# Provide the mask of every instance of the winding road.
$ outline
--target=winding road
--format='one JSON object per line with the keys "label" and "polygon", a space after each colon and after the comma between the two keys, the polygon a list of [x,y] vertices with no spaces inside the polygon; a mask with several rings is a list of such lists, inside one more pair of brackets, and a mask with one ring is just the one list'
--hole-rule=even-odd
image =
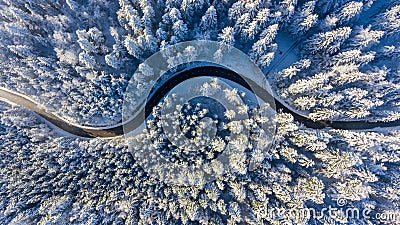
{"label": "winding road", "polygon": [[[74,124],[54,114],[48,112],[42,108],[35,102],[24,96],[5,89],[0,88],[0,97],[10,102],[26,108],[35,113],[57,127],[71,134],[82,137],[89,138],[107,138],[120,136],[127,132],[132,131],[139,127],[143,124],[143,120],[150,115],[153,107],[171,90],[180,83],[190,78],[204,76],[210,76],[224,78],[240,85],[261,95],[260,98],[267,102],[273,99],[277,110],[292,114],[294,119],[307,127],[315,129],[329,128],[351,130],[360,130],[371,129],[381,127],[389,127],[400,126],[400,120],[388,122],[350,121],[314,121],[296,111],[289,106],[278,97],[274,97],[257,84],[256,84],[249,79],[245,80],[233,71],[223,68],[215,66],[204,66],[182,71],[177,73],[161,85],[153,93],[145,102],[145,106],[133,117],[123,123],[122,121],[113,126],[107,127],[91,127]],[[289,35],[283,35],[290,38],[283,43],[279,43],[285,38],[277,38],[278,50],[285,53],[280,57],[275,57],[268,70],[263,72],[268,75],[274,71],[278,71],[288,66],[299,59],[293,55],[293,49],[298,48],[298,46],[315,32],[313,30],[318,28],[314,27],[298,40],[291,39]],[[383,5],[388,4],[383,1],[375,1],[367,10],[362,13],[365,19],[357,22],[360,25],[365,24],[373,19],[378,13],[382,11]]]}
{"label": "winding road", "polygon": [[314,121],[296,112],[288,107],[278,99],[273,97],[270,93],[260,86],[249,79],[244,78],[231,70],[220,67],[212,66],[201,66],[178,72],[166,82],[159,86],[147,101],[141,111],[134,117],[122,123],[122,121],[112,127],[101,128],[97,127],[89,127],[72,124],[64,119],[46,111],[38,106],[38,104],[23,96],[4,89],[0,89],[0,97],[30,110],[48,121],[57,127],[71,134],[86,138],[107,138],[121,136],[124,132],[129,132],[134,130],[143,124],[143,119],[149,117],[152,111],[153,107],[157,105],[170,90],[180,83],[191,78],[205,76],[209,76],[223,78],[239,84],[244,87],[260,95],[259,98],[266,102],[269,102],[273,99],[277,110],[292,114],[295,120],[303,124],[307,127],[315,129],[329,128],[349,130],[359,130],[370,129],[380,127],[385,127],[400,126],[400,120],[389,122],[343,121]]}

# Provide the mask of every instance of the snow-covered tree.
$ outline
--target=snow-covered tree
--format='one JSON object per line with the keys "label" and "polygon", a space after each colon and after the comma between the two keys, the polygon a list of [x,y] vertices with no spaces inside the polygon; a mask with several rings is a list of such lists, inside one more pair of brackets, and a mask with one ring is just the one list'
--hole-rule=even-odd
{"label": "snow-covered tree", "polygon": [[297,0],[284,0],[278,3],[280,8],[279,12],[282,13],[283,18],[289,18],[295,12],[295,8],[297,3]]}
{"label": "snow-covered tree", "polygon": [[347,3],[337,10],[331,14],[326,17],[325,20],[322,25],[325,28],[335,27],[335,26],[344,24],[345,23],[360,13],[363,6],[363,2],[352,1]]}
{"label": "snow-covered tree", "polygon": [[237,33],[241,33],[242,30],[247,28],[248,25],[251,21],[251,17],[249,13],[245,13],[239,17],[236,21],[234,27],[234,28]]}
{"label": "snow-covered tree", "polygon": [[342,6],[341,8],[332,14],[327,17],[330,17],[332,21],[332,18],[335,18],[335,22],[336,21],[334,25],[340,25],[348,21],[360,13],[363,6],[363,2],[351,1]]}
{"label": "snow-covered tree", "polygon": [[258,32],[259,32],[259,28],[258,23],[256,20],[253,20],[244,30],[243,28],[242,34],[241,36],[246,40],[253,40]]}
{"label": "snow-covered tree", "polygon": [[314,1],[309,1],[305,3],[304,4],[293,16],[289,29],[292,34],[295,35],[301,35],[305,33],[312,27],[315,25],[318,19],[318,15],[313,13],[315,7],[316,1],[312,0]]}
{"label": "snow-covered tree", "polygon": [[275,55],[275,50],[273,47],[270,52],[266,53],[264,53],[259,57],[257,61],[257,65],[261,67],[262,68],[266,68],[272,61]]}
{"label": "snow-covered tree", "polygon": [[145,33],[144,35],[140,35],[137,39],[138,46],[142,49],[142,55],[146,56],[147,57],[154,53],[158,50],[157,39],[151,34]]}
{"label": "snow-covered tree", "polygon": [[195,13],[196,12],[201,10],[204,6],[208,4],[208,0],[182,0],[181,9],[182,12],[185,18],[190,20]]}
{"label": "snow-covered tree", "polygon": [[230,9],[229,7],[228,14],[228,19],[232,21],[236,21],[244,12],[245,9],[242,2],[240,1],[238,1],[234,3],[233,4]]}
{"label": "snow-covered tree", "polygon": [[348,51],[340,52],[340,53],[332,57],[332,58],[328,64],[333,65],[344,65],[352,63],[354,63],[361,66],[362,65],[366,64],[373,60],[375,57],[375,53],[373,52],[369,52],[365,54],[364,54],[359,50],[350,50]]}
{"label": "snow-covered tree", "polygon": [[346,3],[336,14],[337,19],[338,17],[338,24],[343,24],[343,23],[348,21],[361,12],[363,5],[363,3],[362,2],[353,1]]}
{"label": "snow-covered tree", "polygon": [[384,33],[384,31],[376,30],[371,30],[371,26],[367,26],[366,28],[360,27],[355,28],[354,31],[357,34],[348,39],[347,45],[352,48],[359,48],[359,49],[367,47],[373,44],[374,44],[378,43],[381,38],[383,37]]}
{"label": "snow-covered tree", "polygon": [[142,31],[144,29],[144,25],[138,12],[131,4],[125,1],[124,2],[120,8],[117,12],[118,18],[119,23],[127,30],[131,32],[131,33],[135,35],[139,35]]}
{"label": "snow-covered tree", "polygon": [[249,22],[247,26],[245,26],[241,33],[242,38],[247,41],[251,40],[254,40],[257,35],[258,35],[260,31],[264,30],[271,22],[276,22],[271,20],[270,19],[270,9],[266,8],[262,8],[254,17],[250,14],[249,14],[252,19],[251,22]]}
{"label": "snow-covered tree", "polygon": [[182,40],[185,40],[187,35],[188,31],[187,25],[181,20],[177,20],[179,21],[174,22],[172,29],[174,33],[175,36]]}
{"label": "snow-covered tree", "polygon": [[166,40],[168,36],[167,37],[167,32],[161,27],[159,27],[156,32],[156,36],[158,40]]}
{"label": "snow-covered tree", "polygon": [[100,30],[96,27],[92,27],[94,28],[90,28],[87,32],[84,30],[77,30],[76,32],[79,39],[77,41],[81,47],[86,53],[91,54],[91,53],[98,54],[102,54],[108,51],[108,50],[104,45],[105,40],[104,36]]}
{"label": "snow-covered tree", "polygon": [[336,52],[340,49],[341,44],[349,37],[352,30],[350,27],[343,27],[335,30],[322,33],[319,33],[314,35],[309,39],[307,41],[305,48],[308,52],[309,50],[311,54],[313,54],[324,51],[330,54],[332,54]]}
{"label": "snow-covered tree", "polygon": [[200,25],[203,31],[207,30],[211,30],[216,28],[217,24],[217,13],[215,8],[213,7],[215,6],[210,6],[207,10],[205,14],[201,19]]}
{"label": "snow-covered tree", "polygon": [[96,66],[96,62],[94,57],[87,54],[88,53],[81,52],[79,55],[79,61],[84,65],[90,68],[94,68]]}
{"label": "snow-covered tree", "polygon": [[35,54],[33,54],[33,50],[32,47],[24,45],[8,45],[7,48],[12,52],[17,55],[21,57],[27,58],[31,58],[35,57]]}
{"label": "snow-covered tree", "polygon": [[141,0],[143,1],[139,1],[141,10],[143,12],[142,21],[144,22],[145,30],[146,33],[149,34],[153,35],[154,26],[155,20],[155,12],[150,0]]}
{"label": "snow-covered tree", "polygon": [[277,33],[279,27],[278,24],[274,24],[265,29],[260,35],[260,39],[256,42],[253,45],[251,54],[253,58],[257,58],[257,57],[271,49],[271,45]]}
{"label": "snow-covered tree", "polygon": [[294,64],[289,67],[284,69],[278,73],[281,77],[285,78],[289,78],[290,79],[303,69],[310,67],[311,63],[312,62],[308,59],[304,59],[299,61],[294,63]]}
{"label": "snow-covered tree", "polygon": [[400,56],[400,46],[395,47],[397,46],[389,45],[391,46],[383,46],[379,53],[380,56],[386,57],[390,59],[398,59]]}
{"label": "snow-covered tree", "polygon": [[260,9],[260,10],[257,14],[255,18],[255,19],[257,22],[260,30],[266,29],[265,28],[266,25],[267,27],[270,17],[270,9],[268,8],[262,8],[264,9]]}
{"label": "snow-covered tree", "polygon": [[234,28],[230,27],[225,27],[219,35],[219,39],[222,43],[233,46],[235,43],[235,32]]}
{"label": "snow-covered tree", "polygon": [[128,36],[124,41],[124,45],[126,48],[129,54],[133,56],[138,59],[142,58],[141,57],[141,51],[138,45],[133,38]]}
{"label": "snow-covered tree", "polygon": [[397,34],[400,30],[400,5],[396,5],[389,9],[379,15],[374,24],[374,27],[376,27],[380,29],[385,31],[388,35],[395,34]]}
{"label": "snow-covered tree", "polygon": [[182,16],[180,11],[176,8],[172,8],[169,12],[166,12],[163,16],[163,22],[167,24],[171,24],[177,21],[182,19]]}

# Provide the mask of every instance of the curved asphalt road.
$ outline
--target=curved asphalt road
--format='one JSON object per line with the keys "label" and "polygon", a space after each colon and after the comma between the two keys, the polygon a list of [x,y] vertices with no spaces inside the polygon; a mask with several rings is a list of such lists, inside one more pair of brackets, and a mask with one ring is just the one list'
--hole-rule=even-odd
{"label": "curved asphalt road", "polygon": [[[389,122],[343,121],[314,121],[293,111],[273,97],[263,88],[249,79],[243,78],[235,72],[224,68],[213,66],[204,66],[186,70],[178,73],[158,88],[154,93],[147,101],[145,106],[135,117],[128,120],[122,126],[122,122],[113,127],[109,128],[84,127],[71,124],[63,119],[38,107],[36,103],[24,97],[5,90],[0,89],[0,97],[4,98],[12,102],[28,109],[34,112],[44,118],[51,123],[63,130],[74,135],[89,138],[93,138],[98,137],[103,138],[120,136],[127,132],[134,130],[143,124],[143,119],[148,117],[151,113],[153,108],[173,87],[186,80],[194,77],[209,76],[223,78],[237,83],[259,95],[258,97],[271,104],[275,104],[277,109],[292,115],[296,121],[300,122],[307,127],[317,129],[328,128],[351,130],[357,130],[370,129],[380,127],[385,127],[400,126],[400,120]],[[274,102],[270,101],[274,98]]]}

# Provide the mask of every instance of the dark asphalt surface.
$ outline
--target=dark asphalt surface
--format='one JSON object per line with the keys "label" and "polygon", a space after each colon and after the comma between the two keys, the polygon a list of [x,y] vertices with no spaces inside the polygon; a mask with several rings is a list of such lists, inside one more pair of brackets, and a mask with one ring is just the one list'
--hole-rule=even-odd
{"label": "dark asphalt surface", "polygon": [[144,118],[148,118],[152,112],[152,108],[158,104],[167,93],[180,83],[188,79],[196,77],[207,76],[223,78],[239,84],[257,94],[262,100],[271,104],[275,104],[277,111],[281,110],[286,113],[293,115],[294,119],[307,127],[315,129],[331,128],[349,130],[359,130],[370,129],[380,127],[387,127],[400,126],[400,120],[389,122],[346,121],[314,121],[289,109],[276,99],[272,97],[270,93],[260,86],[251,80],[243,77],[228,69],[212,66],[203,66],[179,72],[158,88],[146,102],[146,106],[134,117],[125,122],[123,126],[121,121],[117,126],[111,128],[101,129],[94,127],[93,128],[77,126],[68,122],[61,118],[38,107],[36,103],[22,96],[0,89],[0,97],[4,98],[12,102],[28,109],[42,117],[54,125],[67,132],[77,136],[88,138],[93,138],[98,137],[103,138],[120,136],[127,132],[134,130],[143,124]]}

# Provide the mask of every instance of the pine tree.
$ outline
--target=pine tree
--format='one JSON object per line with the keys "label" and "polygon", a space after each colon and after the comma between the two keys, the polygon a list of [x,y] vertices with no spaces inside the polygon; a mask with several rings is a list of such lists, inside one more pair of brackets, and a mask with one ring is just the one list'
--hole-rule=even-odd
{"label": "pine tree", "polygon": [[260,39],[252,45],[252,50],[251,48],[250,55],[251,59],[255,62],[262,68],[264,68],[269,65],[273,58],[277,47],[276,44],[272,43],[277,33],[278,29],[278,24],[274,24],[265,29],[260,35]]}
{"label": "pine tree", "polygon": [[241,37],[245,39],[244,40],[248,41],[249,40],[253,40],[258,32],[259,30],[258,22],[255,20],[254,20],[241,32]]}
{"label": "pine tree", "polygon": [[274,51],[276,50],[273,50],[273,51],[265,53],[262,54],[257,61],[257,65],[261,67],[261,68],[265,68],[266,67],[271,63],[275,55]]}
{"label": "pine tree", "polygon": [[270,49],[270,46],[276,35],[279,27],[278,24],[275,24],[270,26],[266,29],[260,34],[260,39],[252,45],[252,52],[251,54],[253,58],[257,58],[257,56],[262,54],[266,52]]}
{"label": "pine tree", "polygon": [[262,9],[258,11],[256,15],[249,14],[252,19],[252,21],[246,26],[245,27],[241,33],[241,36],[244,40],[249,41],[247,40],[252,40],[258,35],[260,31],[265,29],[268,25],[270,21],[270,11],[267,7],[266,9]]}
{"label": "pine tree", "polygon": [[318,15],[313,13],[315,7],[316,1],[314,0],[313,1],[309,1],[307,2],[294,14],[292,19],[293,21],[289,28],[290,32],[294,35],[301,35],[307,32],[310,28],[316,24],[318,17]]}
{"label": "pine tree", "polygon": [[347,46],[348,46],[352,48],[356,48],[361,49],[369,46],[376,43],[379,43],[379,40],[383,37],[384,33],[384,31],[375,30],[371,30],[371,26],[366,26],[368,27],[364,28],[362,26],[360,27],[355,28],[355,33],[357,34],[353,37],[349,38]]}
{"label": "pine tree", "polygon": [[264,30],[269,23],[270,18],[270,9],[266,8],[262,8],[257,14],[255,18],[256,22],[257,21],[259,28],[259,30]]}
{"label": "pine tree", "polygon": [[147,34],[152,34],[153,27],[155,14],[154,8],[153,8],[151,3],[150,0],[140,0],[139,3],[142,13],[143,13],[142,20],[144,22],[144,26]]}
{"label": "pine tree", "polygon": [[213,7],[215,6],[210,6],[207,10],[205,14],[201,19],[200,26],[203,31],[210,30],[212,30],[216,28],[217,24],[217,13],[215,8]]}
{"label": "pine tree", "polygon": [[294,63],[294,64],[287,68],[286,68],[279,72],[279,75],[284,78],[288,78],[290,79],[294,76],[299,72],[302,70],[307,68],[310,67],[311,63],[311,60],[307,59],[303,59],[299,61]]}
{"label": "pine tree", "polygon": [[236,1],[228,11],[228,19],[233,22],[234,22],[242,16],[245,10],[245,9],[242,2],[240,1]]}
{"label": "pine tree", "polygon": [[158,40],[166,40],[168,36],[167,37],[167,32],[161,27],[159,27],[156,32],[156,36]]}
{"label": "pine tree", "polygon": [[84,65],[90,68],[94,68],[96,66],[96,62],[94,57],[87,54],[83,52],[82,51],[79,55],[79,61],[83,63],[83,65]]}
{"label": "pine tree", "polygon": [[172,22],[173,23],[177,21],[182,19],[182,16],[180,11],[176,8],[172,8],[170,12],[168,12],[170,13],[165,15],[168,15]]}
{"label": "pine tree", "polygon": [[379,53],[380,56],[382,57],[386,57],[390,59],[398,59],[400,56],[400,46],[396,46],[390,45],[392,46],[383,46],[382,50]]}
{"label": "pine tree", "polygon": [[283,13],[282,14],[283,19],[287,19],[288,18],[294,13],[296,4],[297,4],[297,0],[284,0],[278,3],[280,8],[279,12]]}
{"label": "pine tree", "polygon": [[173,25],[172,29],[174,33],[175,36],[182,40],[185,40],[187,35],[188,31],[187,25],[181,20],[177,20]]}
{"label": "pine tree", "polygon": [[301,110],[309,110],[315,106],[317,102],[314,96],[308,96],[306,97],[302,96],[300,97],[295,99],[293,103],[295,104],[295,106]]}
{"label": "pine tree", "polygon": [[316,34],[306,41],[305,50],[309,50],[309,53],[314,54],[320,52],[325,51],[330,54],[332,54],[336,52],[340,49],[341,44],[349,37],[351,32],[351,28],[349,27],[343,27],[335,30]]}
{"label": "pine tree", "polygon": [[33,59],[35,56],[35,55],[31,46],[21,45],[8,45],[7,47],[10,51],[19,56],[23,58],[29,58]]}
{"label": "pine tree", "polygon": [[352,18],[360,13],[363,6],[363,3],[361,2],[354,1],[347,3],[336,13],[336,17],[340,20],[338,20],[338,24],[342,24],[348,21]]}
{"label": "pine tree", "polygon": [[385,31],[387,35],[397,34],[400,30],[400,5],[396,5],[385,12],[379,15],[374,24],[374,27],[380,28]]}
{"label": "pine tree", "polygon": [[331,14],[326,17],[324,23],[323,21],[322,27],[326,29],[331,27],[335,27],[336,26],[341,25],[348,21],[352,18],[360,13],[364,3],[360,2],[353,1],[344,5],[338,10]]}
{"label": "pine tree", "polygon": [[105,61],[109,66],[114,68],[117,69],[121,68],[122,64],[121,60],[114,54],[109,54],[105,56]]}
{"label": "pine tree", "polygon": [[246,13],[242,15],[236,20],[235,26],[234,24],[234,28],[236,32],[236,33],[240,34],[241,33],[243,29],[247,28],[249,23],[250,23],[251,19],[250,14],[248,13]]}
{"label": "pine tree", "polygon": [[88,31],[82,30],[77,30],[76,33],[79,39],[78,42],[81,47],[85,52],[89,54],[94,53],[92,54],[100,53],[104,53],[105,49],[103,45],[105,40],[103,35],[101,31],[96,27],[92,27],[94,28],[90,28]]}
{"label": "pine tree", "polygon": [[171,11],[172,8],[178,8],[180,6],[181,2],[182,1],[176,0],[166,0],[165,3],[165,10],[166,12]]}
{"label": "pine tree", "polygon": [[69,6],[71,10],[75,11],[79,9],[79,5],[73,0],[66,0],[67,5]]}
{"label": "pine tree", "polygon": [[138,45],[132,37],[129,36],[125,39],[124,44],[125,48],[127,49],[128,53],[138,59],[142,58],[141,57],[141,51]]}
{"label": "pine tree", "polygon": [[182,0],[181,8],[184,18],[188,20],[189,23],[190,21],[197,10],[200,10],[205,4],[205,3],[209,1],[203,0]]}
{"label": "pine tree", "polygon": [[136,9],[129,3],[125,3],[121,4],[120,2],[121,7],[120,8],[117,12],[118,20],[120,24],[123,28],[131,33],[131,35],[135,35],[136,36],[140,34],[143,30],[144,29],[144,25],[140,16]]}
{"label": "pine tree", "polygon": [[233,46],[235,43],[235,32],[233,28],[231,27],[225,27],[219,35],[219,39],[222,43]]}
{"label": "pine tree", "polygon": [[143,44],[139,47],[141,47],[143,52],[147,57],[154,53],[158,51],[157,39],[151,34],[150,34],[147,33],[142,36],[139,36],[139,41],[141,37],[144,40],[140,42]]}
{"label": "pine tree", "polygon": [[353,63],[360,66],[366,64],[371,61],[375,58],[375,54],[374,52],[370,52],[366,54],[362,55],[361,51],[357,49],[358,50],[352,50],[341,52],[331,58],[329,65],[345,65],[351,63]]}

